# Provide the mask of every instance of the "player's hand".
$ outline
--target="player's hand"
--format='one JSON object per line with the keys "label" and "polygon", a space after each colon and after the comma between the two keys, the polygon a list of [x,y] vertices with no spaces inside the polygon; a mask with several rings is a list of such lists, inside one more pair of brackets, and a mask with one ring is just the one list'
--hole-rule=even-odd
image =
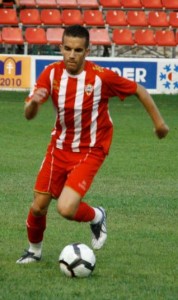
{"label": "player's hand", "polygon": [[46,98],[46,97],[48,94],[48,90],[45,88],[39,88],[35,90],[33,95],[32,98],[32,102],[40,103],[41,100],[45,98]]}
{"label": "player's hand", "polygon": [[169,127],[164,123],[160,125],[158,125],[160,126],[155,129],[155,133],[159,139],[161,139],[165,137],[167,136],[165,135],[167,135],[169,131]]}

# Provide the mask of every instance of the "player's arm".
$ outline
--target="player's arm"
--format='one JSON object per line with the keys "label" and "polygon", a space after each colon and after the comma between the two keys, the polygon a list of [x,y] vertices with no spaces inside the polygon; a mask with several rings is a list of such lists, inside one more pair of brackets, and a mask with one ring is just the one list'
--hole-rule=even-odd
{"label": "player's arm", "polygon": [[148,113],[152,119],[155,127],[155,132],[159,139],[163,138],[167,135],[169,131],[169,127],[167,126],[156,105],[152,97],[151,96],[144,87],[138,84],[137,85],[136,95],[137,97],[143,105]]}
{"label": "player's arm", "polygon": [[37,114],[42,100],[46,98],[48,94],[48,90],[45,88],[37,88],[33,93],[33,94],[25,104],[25,115],[26,119],[30,120],[34,118]]}

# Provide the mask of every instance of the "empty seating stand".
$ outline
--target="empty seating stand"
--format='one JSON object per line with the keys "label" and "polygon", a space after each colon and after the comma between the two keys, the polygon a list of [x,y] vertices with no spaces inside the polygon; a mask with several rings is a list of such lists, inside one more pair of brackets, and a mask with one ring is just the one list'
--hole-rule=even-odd
{"label": "empty seating stand", "polygon": [[84,21],[83,20],[83,16],[80,10],[78,9],[65,9],[67,10],[63,10],[61,16],[62,22],[64,25],[68,25],[77,24],[83,25]]}
{"label": "empty seating stand", "polygon": [[41,12],[41,21],[42,25],[58,26],[62,24],[61,14],[60,10],[56,9],[52,9],[54,8],[50,9],[42,9]]}
{"label": "empty seating stand", "polygon": [[102,12],[99,10],[93,9],[95,10],[85,10],[83,14],[83,20],[85,25],[88,26],[96,26],[101,27],[105,25],[105,23]]}
{"label": "empty seating stand", "polygon": [[127,26],[128,24],[126,14],[124,11],[120,10],[108,10],[106,13],[106,24],[107,24],[111,27],[123,26]]}
{"label": "empty seating stand", "polygon": [[41,23],[40,13],[38,9],[31,8],[27,8],[27,9],[20,10],[19,19],[20,23],[22,23],[22,25],[40,25]]}
{"label": "empty seating stand", "polygon": [[10,8],[0,8],[0,24],[3,25],[18,25],[19,21],[18,20],[16,9]]}
{"label": "empty seating stand", "polygon": [[121,4],[120,0],[99,0],[100,5],[105,9],[106,9],[115,8],[113,9],[121,8]]}
{"label": "empty seating stand", "polygon": [[[10,8],[0,8],[0,22],[1,32],[3,27],[9,26],[21,29],[22,38],[21,42],[25,43],[25,51],[28,51],[28,45],[33,45],[29,40],[28,28],[32,29],[31,33],[35,39],[37,35],[37,39],[33,41],[34,45],[38,44],[42,45],[46,43],[52,45],[57,45],[61,43],[61,38],[65,27],[74,24],[79,24],[87,27],[90,32],[93,46],[105,46],[111,48],[111,54],[115,55],[116,48],[120,49],[120,46],[125,46],[129,48],[132,46],[151,48],[156,47],[175,47],[178,42],[177,34],[178,26],[178,0],[19,0],[20,9],[14,6]],[[38,35],[39,29],[42,29],[41,36]],[[1,36],[1,48],[4,43]],[[98,35],[102,33],[102,38]],[[99,30],[104,29],[104,31]]]}
{"label": "empty seating stand", "polygon": [[64,29],[62,28],[47,28],[46,33],[47,42],[51,45],[60,45],[62,42],[62,37]]}

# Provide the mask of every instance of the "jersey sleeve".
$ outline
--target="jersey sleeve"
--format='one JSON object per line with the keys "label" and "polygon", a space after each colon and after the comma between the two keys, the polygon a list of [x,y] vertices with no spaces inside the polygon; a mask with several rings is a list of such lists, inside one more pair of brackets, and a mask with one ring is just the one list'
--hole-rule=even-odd
{"label": "jersey sleeve", "polygon": [[135,82],[120,76],[116,73],[110,70],[106,70],[105,74],[105,78],[109,93],[109,97],[117,96],[122,100],[123,100],[128,96],[132,95],[136,93],[137,85],[137,83]]}
{"label": "jersey sleeve", "polygon": [[42,103],[46,102],[49,96],[51,90],[50,73],[51,69],[51,65],[47,67],[46,67],[41,73],[38,78],[35,84],[33,89],[25,100],[27,102],[29,102],[32,98],[35,91],[36,90],[39,88],[43,88],[47,89],[48,92],[45,98],[42,99],[40,103],[42,104]]}

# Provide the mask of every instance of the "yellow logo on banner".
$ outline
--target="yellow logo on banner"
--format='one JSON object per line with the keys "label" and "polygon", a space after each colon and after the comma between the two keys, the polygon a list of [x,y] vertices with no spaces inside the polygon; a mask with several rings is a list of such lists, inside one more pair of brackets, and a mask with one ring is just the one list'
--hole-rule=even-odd
{"label": "yellow logo on banner", "polygon": [[0,56],[0,88],[5,89],[13,89],[11,88],[18,89],[29,89],[30,87],[30,75],[31,71],[30,68],[31,64],[31,60],[30,57],[16,56]]}

